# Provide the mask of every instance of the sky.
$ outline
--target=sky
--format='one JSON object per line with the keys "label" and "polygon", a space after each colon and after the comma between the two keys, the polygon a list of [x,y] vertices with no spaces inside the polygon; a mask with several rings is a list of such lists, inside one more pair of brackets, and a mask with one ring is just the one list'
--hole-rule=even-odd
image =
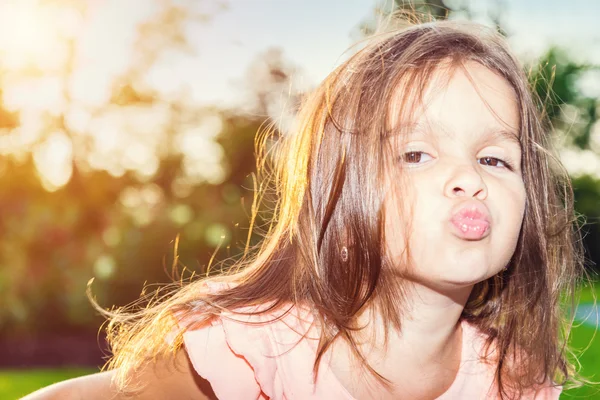
{"label": "sky", "polygon": [[[373,10],[380,1],[370,0],[228,0],[224,9],[214,6],[215,1],[197,1],[198,9],[212,15],[209,22],[191,26],[186,33],[196,52],[193,56],[172,58],[157,68],[153,75],[154,83],[167,90],[189,85],[194,99],[203,103],[236,104],[240,102],[239,83],[251,62],[262,52],[271,47],[281,47],[285,57],[299,67],[298,80],[308,85],[312,85],[323,79],[343,58],[344,52],[357,40],[357,26],[373,14]],[[596,29],[600,3],[593,0],[550,1],[532,0],[502,0],[502,13],[513,49],[524,59],[531,58],[541,53],[552,42],[571,50],[576,57],[589,58],[600,63],[600,29]],[[85,27],[83,46],[86,59],[96,60],[98,77],[91,78],[100,85],[104,77],[127,64],[135,36],[135,24],[151,15],[156,8],[157,1],[141,0],[105,0],[93,2],[95,9]],[[472,10],[482,23],[488,22],[484,16],[488,9],[493,9],[494,1],[470,0]],[[89,98],[94,90],[85,90]]]}
{"label": "sky", "polygon": [[[151,176],[158,164],[155,154],[162,144],[160,132],[165,130],[164,110],[157,110],[151,117],[136,115],[105,115],[96,119],[93,110],[108,101],[114,81],[134,61],[138,24],[155,16],[162,0],[56,0],[52,3],[89,7],[86,19],[68,7],[57,9],[39,7],[40,0],[0,0],[0,65],[7,75],[0,76],[3,102],[6,107],[22,111],[23,125],[12,135],[0,135],[0,152],[28,151],[43,130],[43,112],[64,113],[72,131],[88,132],[96,144],[96,153],[89,158],[95,168],[104,168],[117,175],[128,169],[137,169],[142,175]],[[297,67],[294,83],[301,87],[313,87],[349,54],[345,51],[359,38],[358,25],[372,16],[378,0],[226,0],[225,7],[217,0],[187,0],[194,10],[211,16],[205,23],[186,24],[184,35],[191,45],[190,53],[167,52],[145,75],[146,82],[166,97],[180,96],[183,89],[193,104],[241,108],[248,99],[244,78],[252,62],[269,48],[281,48],[285,59]],[[600,64],[600,31],[597,27],[600,1],[588,0],[503,0],[497,1],[467,0],[477,21],[488,23],[487,13],[500,3],[503,25],[508,33],[510,45],[522,60],[533,60],[552,44],[565,48],[573,59]],[[65,132],[50,132],[47,142],[35,148],[35,159],[50,188],[58,187],[69,179],[73,150]],[[219,153],[212,143],[219,125],[213,122],[188,132],[182,132],[181,147],[195,150],[189,154],[192,171],[213,171],[213,176],[224,176],[218,169]],[[69,49],[62,38],[77,38],[74,65],[66,89],[62,83],[61,68],[69,59]],[[600,96],[600,78],[597,74],[581,86],[587,95]],[[33,66],[42,70],[44,76],[24,80],[20,77]],[[146,128],[140,128],[139,120],[146,121]],[[600,177],[600,161],[595,157],[597,167]],[[567,156],[574,161],[582,157]],[[180,4],[186,0],[170,0]],[[201,164],[211,159],[211,165]],[[448,0],[449,5],[459,0]]]}
{"label": "sky", "polygon": [[[301,1],[281,0],[239,0],[230,2],[228,9],[216,15],[208,25],[201,28],[194,38],[199,50],[197,73],[207,79],[192,80],[191,85],[197,85],[197,95],[209,102],[236,99],[235,81],[242,76],[248,64],[259,53],[272,46],[281,47],[288,58],[304,70],[302,79],[310,83],[321,81],[343,58],[343,53],[358,39],[356,34],[359,23],[369,17],[378,2],[369,0],[305,0]],[[514,49],[524,60],[538,55],[552,42],[572,50],[577,57],[588,58],[600,63],[600,31],[597,27],[600,2],[592,0],[576,0],[572,1],[508,0],[503,7],[507,29],[511,35],[510,42]],[[484,14],[491,1],[471,1],[475,14]],[[481,21],[485,23],[486,19],[480,16]]]}
{"label": "sky", "polygon": [[[358,39],[357,28],[360,23],[371,16],[379,0],[222,0],[226,6],[222,9],[216,5],[219,0],[199,0],[191,2],[201,11],[212,15],[207,23],[191,25],[186,34],[195,51],[194,55],[173,57],[159,65],[152,74],[153,83],[166,91],[186,86],[190,87],[194,99],[206,104],[225,104],[240,103],[239,84],[250,63],[262,52],[271,47],[281,47],[285,57],[299,67],[298,80],[308,85],[313,85],[324,78],[343,58],[344,52]],[[61,21],[42,15],[34,15],[36,0],[3,0],[0,4],[0,49],[21,46],[28,41],[31,53],[59,52],[50,45],[44,46],[51,38],[44,30],[62,31],[76,30],[82,38],[80,42],[80,58],[87,61],[87,72],[80,78],[88,83],[83,91],[88,101],[101,100],[103,82],[124,68],[130,60],[134,43],[136,24],[154,14],[160,1],[144,0],[88,0],[86,4],[90,5],[89,21],[79,21],[72,15],[63,16]],[[551,43],[556,43],[570,50],[575,57],[600,63],[600,31],[597,27],[597,19],[600,14],[600,2],[592,0],[505,0],[495,1],[468,0],[476,17],[486,24],[485,12],[496,4],[501,4],[503,19],[513,50],[523,59],[529,59],[541,53]],[[449,5],[458,0],[448,0]]]}

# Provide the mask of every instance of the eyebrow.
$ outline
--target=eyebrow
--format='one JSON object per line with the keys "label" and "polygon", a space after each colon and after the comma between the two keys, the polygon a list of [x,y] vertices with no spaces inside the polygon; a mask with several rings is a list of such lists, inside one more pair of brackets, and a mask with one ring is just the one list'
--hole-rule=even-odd
{"label": "eyebrow", "polygon": [[[498,141],[507,141],[517,145],[522,149],[522,145],[519,134],[517,131],[500,127],[487,127],[479,140],[483,143],[490,143]],[[404,131],[408,137],[420,137],[429,138],[433,135],[433,131],[437,130],[453,137],[453,133],[444,128],[440,125],[436,123],[432,123],[427,126],[420,123],[410,123],[412,124],[407,124],[401,127],[395,134],[399,134]]]}
{"label": "eyebrow", "polygon": [[512,130],[500,128],[490,128],[492,129],[487,129],[483,135],[482,142],[486,143],[498,141],[507,141],[512,142],[517,145],[521,148],[522,146],[520,138],[518,133]]}

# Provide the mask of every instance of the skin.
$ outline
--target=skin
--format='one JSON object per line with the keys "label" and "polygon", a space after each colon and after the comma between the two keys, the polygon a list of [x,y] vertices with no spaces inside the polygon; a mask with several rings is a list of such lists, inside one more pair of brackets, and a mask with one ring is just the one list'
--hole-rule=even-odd
{"label": "skin", "polygon": [[[405,264],[405,243],[408,235],[411,257],[408,264],[414,266],[403,271],[411,280],[441,291],[462,287],[469,287],[494,275],[507,265],[516,247],[525,208],[525,190],[521,172],[521,149],[518,141],[519,115],[517,100],[513,90],[504,79],[477,63],[468,63],[464,68],[456,68],[447,86],[441,92],[435,84],[425,91],[426,106],[418,112],[417,126],[411,129],[398,145],[397,163],[402,164],[405,188],[393,187],[386,199],[386,234],[389,252],[399,265]],[[490,215],[490,235],[481,240],[463,240],[449,233],[448,222],[457,207],[479,203]],[[434,77],[438,79],[449,72],[442,68]],[[510,137],[491,134],[505,130]],[[402,221],[411,221],[408,234]],[[405,207],[398,207],[399,202]]]}
{"label": "skin", "polygon": [[[446,86],[433,84],[424,93],[424,106],[416,112],[416,125],[395,147],[398,153],[394,159],[403,166],[402,179],[390,179],[402,184],[391,187],[385,201],[387,250],[409,282],[401,332],[391,333],[387,347],[383,347],[384,322],[371,315],[364,315],[365,321],[374,321],[369,337],[376,337],[379,342],[362,348],[375,369],[392,382],[392,391],[387,391],[349,365],[357,365],[345,344],[337,343],[335,352],[345,355],[334,359],[333,371],[355,398],[400,399],[433,399],[444,393],[455,379],[460,361],[462,338],[459,318],[474,285],[500,272],[508,263],[515,250],[524,214],[526,195],[520,167],[521,150],[518,141],[519,111],[515,93],[504,79],[477,63],[467,63],[464,67],[451,70],[440,68],[434,75],[434,79],[451,77]],[[480,240],[466,240],[456,235],[449,221],[453,212],[460,206],[479,204],[489,213],[490,233]],[[489,131],[512,131],[515,136],[489,135]],[[407,237],[410,246],[407,259],[406,245]],[[400,123],[396,117],[391,126]],[[403,221],[412,221],[408,228]]]}
{"label": "skin", "polygon": [[144,386],[132,396],[126,396],[116,390],[111,381],[115,371],[108,371],[72,379],[55,384],[39,390],[27,396],[21,400],[128,400],[132,399],[141,400],[176,399],[212,400],[217,399],[208,382],[195,373],[186,352],[182,350],[175,355],[175,367],[171,360],[158,360],[154,365],[146,367],[136,375],[136,382]]}
{"label": "skin", "polygon": [[[344,342],[335,342],[331,349],[334,354],[331,367],[335,375],[355,398],[400,399],[433,399],[444,393],[453,382],[459,367],[462,339],[459,318],[474,284],[495,275],[507,265],[515,249],[525,209],[525,190],[520,169],[520,149],[517,141],[501,136],[489,136],[489,132],[503,130],[518,133],[519,113],[516,97],[512,89],[504,79],[479,64],[467,63],[464,68],[449,70],[442,68],[434,75],[434,80],[453,74],[448,83],[440,88],[433,83],[425,92],[425,107],[417,111],[419,127],[398,143],[396,160],[403,169],[403,190],[392,186],[385,200],[386,232],[388,251],[410,283],[407,294],[401,332],[391,332],[386,348],[381,341],[386,324],[376,316],[366,313],[362,316],[374,330],[376,342],[363,349],[369,363],[392,383],[392,390],[387,391],[362,372]],[[169,368],[167,361],[160,361],[152,368],[147,368],[136,377],[146,388],[135,397],[141,399],[175,398],[214,399],[209,383],[199,378],[191,366],[184,351],[177,353],[178,369]],[[113,372],[105,372],[56,384],[28,396],[25,400],[48,399],[119,399],[124,397],[116,393],[110,382]],[[457,206],[475,203],[482,205],[490,216],[491,232],[480,240],[463,240],[454,234],[448,220]],[[510,160],[511,170],[498,160]],[[404,228],[407,217],[413,222],[408,229]],[[406,245],[408,238],[410,259],[406,259]],[[401,123],[397,117],[392,119],[392,125]]]}

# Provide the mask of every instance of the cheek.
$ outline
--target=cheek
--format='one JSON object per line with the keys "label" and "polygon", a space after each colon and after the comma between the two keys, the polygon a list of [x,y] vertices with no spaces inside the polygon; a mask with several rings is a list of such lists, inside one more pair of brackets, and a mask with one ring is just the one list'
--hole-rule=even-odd
{"label": "cheek", "polygon": [[499,226],[498,231],[492,234],[495,252],[498,258],[498,262],[504,266],[509,262],[515,252],[519,239],[523,222],[526,204],[526,193],[523,185],[515,185],[509,190],[503,191],[502,196],[498,196],[494,205],[496,209]]}
{"label": "cheek", "polygon": [[396,189],[390,191],[386,197],[384,203],[385,223],[384,227],[386,240],[387,254],[397,267],[406,266],[411,263],[415,252],[419,253],[422,243],[435,229],[427,225],[427,219],[432,219],[431,210],[437,206],[430,201],[435,197],[433,193],[427,192],[431,189],[417,185],[409,179],[405,178],[401,184],[396,185]]}
{"label": "cheek", "polygon": [[385,222],[384,227],[386,244],[388,255],[392,260],[398,261],[403,259],[406,252],[407,237],[407,233],[410,229],[410,208],[407,200],[399,195],[399,191],[392,191],[385,197],[384,208]]}
{"label": "cheek", "polygon": [[516,186],[514,190],[510,191],[506,197],[507,200],[513,199],[507,203],[506,211],[509,211],[510,219],[510,224],[512,227],[512,231],[516,231],[516,235],[518,236],[523,222],[526,205],[526,192],[523,184],[521,184]]}

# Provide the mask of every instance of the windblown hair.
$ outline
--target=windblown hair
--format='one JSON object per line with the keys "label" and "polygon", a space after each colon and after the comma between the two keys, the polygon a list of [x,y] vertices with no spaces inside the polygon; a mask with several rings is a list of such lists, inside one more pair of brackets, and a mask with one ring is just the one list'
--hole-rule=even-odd
{"label": "windblown hair", "polygon": [[[403,278],[386,253],[383,203],[387,157],[386,139],[390,133],[390,105],[400,94],[406,115],[410,115],[410,103],[423,98],[423,91],[442,64],[451,70],[473,61],[500,75],[514,89],[520,113],[520,139],[522,150],[522,176],[526,189],[526,209],[516,250],[507,268],[495,276],[476,284],[460,318],[471,323],[487,336],[488,348],[495,348],[488,361],[496,366],[495,379],[503,398],[519,398],[524,391],[549,381],[561,384],[573,380],[574,374],[566,344],[571,323],[566,314],[574,299],[576,280],[583,273],[582,256],[569,179],[552,151],[548,134],[550,126],[519,62],[511,55],[501,34],[476,24],[443,21],[415,25],[402,30],[378,34],[327,77],[317,89],[305,98],[292,133],[284,135],[270,153],[265,144],[272,135],[264,134],[258,141],[258,166],[278,193],[273,221],[259,249],[244,256],[228,273],[173,286],[168,295],[142,308],[104,311],[111,318],[106,330],[114,354],[107,367],[118,370],[117,380],[124,388],[135,371],[158,356],[167,356],[182,343],[182,330],[175,341],[165,340],[179,321],[193,315],[196,321],[207,321],[223,312],[262,304],[261,313],[303,304],[314,310],[320,334],[315,373],[323,355],[335,340],[346,340],[366,370],[385,382],[367,363],[357,344],[357,315],[368,308],[377,312],[388,325],[388,331],[401,330]],[[232,283],[229,288],[213,294],[206,290],[206,279]],[[341,248],[348,247],[348,260],[342,261]]]}

